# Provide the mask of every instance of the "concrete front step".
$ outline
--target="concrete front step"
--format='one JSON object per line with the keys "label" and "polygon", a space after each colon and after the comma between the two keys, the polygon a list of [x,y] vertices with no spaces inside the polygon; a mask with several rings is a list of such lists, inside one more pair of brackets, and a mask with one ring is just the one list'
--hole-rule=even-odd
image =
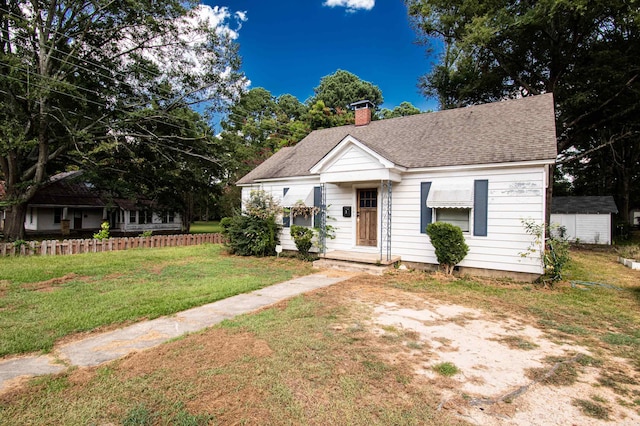
{"label": "concrete front step", "polygon": [[320,269],[333,269],[352,272],[361,272],[373,275],[383,275],[386,271],[394,269],[394,265],[380,265],[340,260],[330,259],[320,259],[313,262],[313,267]]}

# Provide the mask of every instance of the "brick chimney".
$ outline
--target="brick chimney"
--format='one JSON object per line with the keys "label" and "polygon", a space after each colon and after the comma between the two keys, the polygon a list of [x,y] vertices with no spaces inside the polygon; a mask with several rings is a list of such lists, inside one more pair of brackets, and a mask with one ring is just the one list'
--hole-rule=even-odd
{"label": "brick chimney", "polygon": [[368,100],[364,100],[356,102],[349,105],[355,110],[355,126],[363,126],[368,125],[371,121],[371,116],[373,107],[374,107],[373,103]]}

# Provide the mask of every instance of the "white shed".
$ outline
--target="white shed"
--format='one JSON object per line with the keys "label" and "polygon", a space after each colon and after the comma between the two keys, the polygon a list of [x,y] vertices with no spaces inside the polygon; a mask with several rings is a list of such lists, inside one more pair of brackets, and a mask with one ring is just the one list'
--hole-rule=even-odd
{"label": "white shed", "polygon": [[567,196],[565,197],[553,197],[551,205],[551,223],[560,225],[565,228],[567,238],[571,241],[577,241],[590,244],[612,244],[612,214],[617,214],[618,210],[612,196]]}

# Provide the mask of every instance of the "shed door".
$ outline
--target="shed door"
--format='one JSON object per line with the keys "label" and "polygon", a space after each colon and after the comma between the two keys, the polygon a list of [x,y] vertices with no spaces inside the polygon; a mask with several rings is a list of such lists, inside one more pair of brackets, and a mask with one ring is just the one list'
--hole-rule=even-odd
{"label": "shed door", "polygon": [[357,204],[357,245],[364,246],[377,246],[377,188],[371,189],[358,189],[357,196],[358,201]]}

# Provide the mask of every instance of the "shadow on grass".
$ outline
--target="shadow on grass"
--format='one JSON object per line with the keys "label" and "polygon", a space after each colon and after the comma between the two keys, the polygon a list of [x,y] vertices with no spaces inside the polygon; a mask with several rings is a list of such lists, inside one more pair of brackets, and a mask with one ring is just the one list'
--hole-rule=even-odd
{"label": "shadow on grass", "polygon": [[640,302],[640,286],[634,286],[634,287],[629,289],[629,290],[639,304]]}

